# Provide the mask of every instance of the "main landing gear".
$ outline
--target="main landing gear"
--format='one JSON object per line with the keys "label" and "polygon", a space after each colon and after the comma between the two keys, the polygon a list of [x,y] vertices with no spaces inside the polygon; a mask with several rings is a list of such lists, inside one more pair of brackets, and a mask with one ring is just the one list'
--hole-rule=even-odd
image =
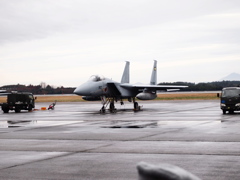
{"label": "main landing gear", "polygon": [[[100,108],[100,113],[105,113],[108,105],[109,105],[109,110],[111,113],[115,113],[116,111],[115,105],[114,103],[114,99],[117,103],[117,99],[113,98],[107,98],[104,96],[101,97],[102,105],[103,105],[101,109]],[[141,106],[138,105],[138,101],[137,103],[135,97],[131,98],[128,99],[129,102],[133,102],[134,109],[132,110],[137,111],[141,110]],[[124,103],[121,99],[120,104],[123,105],[124,105]]]}
{"label": "main landing gear", "polygon": [[105,113],[106,111],[107,106],[109,105],[109,111],[112,113],[114,113],[116,110],[114,103],[114,98],[107,98],[104,96],[100,98],[102,99],[101,100],[103,105],[101,109],[100,108],[100,113]]}
{"label": "main landing gear", "polygon": [[138,101],[137,103],[134,96],[133,101],[134,107],[134,111],[138,111],[141,110],[141,106],[138,105]]}

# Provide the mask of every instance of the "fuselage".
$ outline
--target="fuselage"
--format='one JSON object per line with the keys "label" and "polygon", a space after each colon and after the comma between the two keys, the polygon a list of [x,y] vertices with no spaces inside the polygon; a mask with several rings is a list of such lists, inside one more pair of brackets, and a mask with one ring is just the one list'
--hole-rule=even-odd
{"label": "fuselage", "polygon": [[82,96],[104,96],[108,93],[107,84],[107,83],[112,82],[114,82],[110,79],[106,78],[95,75],[93,76],[91,76],[89,80],[76,88],[74,91],[75,94]]}
{"label": "fuselage", "polygon": [[[137,91],[131,90],[125,87],[123,87],[122,88],[121,83],[114,81],[108,78],[101,77],[96,75],[94,75],[86,82],[79,86],[74,90],[74,93],[81,96],[85,96],[89,97],[86,99],[100,99],[96,97],[100,97],[102,96],[109,97],[113,97],[117,99],[123,99],[127,98],[134,97],[140,92]],[[92,97],[94,98],[89,98]]]}

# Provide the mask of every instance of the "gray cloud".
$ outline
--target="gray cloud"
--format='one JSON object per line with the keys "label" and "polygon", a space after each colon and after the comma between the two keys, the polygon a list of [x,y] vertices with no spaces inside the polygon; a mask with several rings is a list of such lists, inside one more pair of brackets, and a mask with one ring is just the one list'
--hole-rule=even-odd
{"label": "gray cloud", "polygon": [[48,37],[53,34],[65,32],[92,33],[105,33],[141,27],[151,26],[157,24],[168,23],[172,21],[177,21],[215,13],[220,13],[229,9],[235,9],[240,3],[239,1],[224,1],[214,0],[210,1],[202,0],[197,1],[185,0],[181,1],[175,0],[165,1],[149,0],[151,1],[141,0],[137,2],[124,0],[118,1],[112,1],[106,0],[98,1],[92,0],[88,1],[70,0],[58,0],[56,1],[40,0],[31,1],[33,0],[2,0],[0,3],[0,21],[1,25],[0,34],[0,43],[11,41],[21,41]]}
{"label": "gray cloud", "polygon": [[[218,79],[232,72],[238,72],[240,63],[239,58],[240,38],[239,34],[240,24],[240,1],[236,0],[171,0],[167,1],[159,0],[100,0],[33,0],[0,0],[0,44],[1,48],[0,55],[1,66],[3,70],[0,73],[2,83],[36,83],[52,79],[50,84],[55,84],[56,80],[70,86],[78,85],[80,81],[84,81],[88,78],[90,69],[93,73],[102,73],[116,80],[120,78],[122,70],[116,73],[116,68],[120,65],[124,65],[124,61],[129,60],[132,64],[133,82],[141,81],[145,82],[149,81],[147,65],[151,68],[151,59],[159,59],[159,65],[161,80],[168,81],[182,80],[203,81]],[[13,80],[3,75],[12,67],[11,63],[15,64],[14,71],[18,74]],[[30,71],[33,77],[25,78]],[[51,77],[53,73],[59,76]],[[143,71],[147,74],[143,76]],[[68,84],[70,81],[75,83]]]}

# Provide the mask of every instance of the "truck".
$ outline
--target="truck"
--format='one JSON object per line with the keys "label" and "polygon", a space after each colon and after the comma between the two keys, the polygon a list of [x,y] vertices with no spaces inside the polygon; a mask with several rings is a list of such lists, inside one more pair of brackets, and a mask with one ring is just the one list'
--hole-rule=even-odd
{"label": "truck", "polygon": [[234,111],[240,111],[240,87],[225,87],[227,88],[223,88],[221,94],[217,93],[219,94],[216,96],[220,97],[220,107],[224,115],[227,111],[228,112],[233,115]]}
{"label": "truck", "polygon": [[26,92],[13,92],[7,95],[7,101],[6,103],[2,103],[1,106],[4,113],[8,113],[10,111],[8,110],[13,110],[17,113],[18,113],[22,110],[26,110],[31,111],[34,107],[35,109],[35,99],[32,93]]}

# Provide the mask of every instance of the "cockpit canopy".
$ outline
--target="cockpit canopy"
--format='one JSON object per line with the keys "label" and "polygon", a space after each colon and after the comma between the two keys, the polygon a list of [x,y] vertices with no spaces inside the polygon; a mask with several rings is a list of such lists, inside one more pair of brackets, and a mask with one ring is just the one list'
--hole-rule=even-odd
{"label": "cockpit canopy", "polygon": [[89,81],[96,82],[105,80],[105,77],[98,75],[92,75],[89,79]]}

